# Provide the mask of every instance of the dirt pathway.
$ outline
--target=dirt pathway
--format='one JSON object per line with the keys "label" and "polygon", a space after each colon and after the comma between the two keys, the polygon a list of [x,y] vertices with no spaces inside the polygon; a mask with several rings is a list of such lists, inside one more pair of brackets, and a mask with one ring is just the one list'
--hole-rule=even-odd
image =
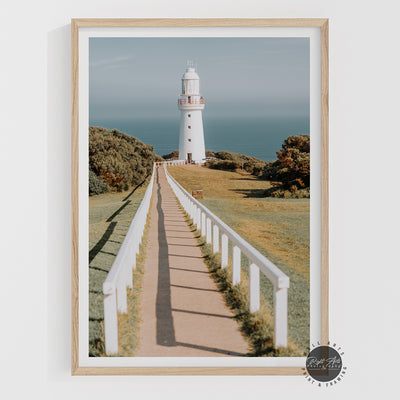
{"label": "dirt pathway", "polygon": [[150,212],[151,217],[141,301],[140,345],[136,355],[140,357],[146,356],[163,357],[244,356],[247,352],[248,346],[241,334],[232,312],[228,309],[209,274],[196,240],[186,223],[177,201],[166,179],[164,170],[160,166],[156,173],[153,192],[153,200]]}

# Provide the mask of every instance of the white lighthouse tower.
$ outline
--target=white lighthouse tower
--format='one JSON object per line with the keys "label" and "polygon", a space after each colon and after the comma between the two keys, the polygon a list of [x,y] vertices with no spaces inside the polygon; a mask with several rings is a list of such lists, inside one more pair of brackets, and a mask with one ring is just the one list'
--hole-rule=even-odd
{"label": "white lighthouse tower", "polygon": [[182,93],[178,99],[178,107],[181,112],[179,148],[179,159],[188,161],[205,162],[205,149],[202,116],[202,111],[204,108],[204,99],[200,95],[200,80],[192,62],[188,62],[186,71],[182,77]]}

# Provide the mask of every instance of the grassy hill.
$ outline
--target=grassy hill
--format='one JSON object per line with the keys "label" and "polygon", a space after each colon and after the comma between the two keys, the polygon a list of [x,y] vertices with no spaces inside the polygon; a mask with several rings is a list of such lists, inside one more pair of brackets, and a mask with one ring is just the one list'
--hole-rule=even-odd
{"label": "grassy hill", "polygon": [[[222,151],[216,152],[209,150],[206,151],[206,155],[209,160],[205,163],[207,168],[228,171],[244,171],[269,182],[271,184],[265,185],[266,189],[258,194],[264,197],[289,198],[310,198],[310,135],[294,135],[285,139],[281,149],[277,151],[277,160],[269,162],[263,161],[253,157],[238,153],[227,151]],[[164,159],[178,159],[179,153],[177,150],[163,156]]]}
{"label": "grassy hill", "polygon": [[[309,346],[310,300],[309,288],[310,242],[309,219],[310,204],[308,199],[297,199],[269,198],[264,196],[265,190],[272,188],[272,184],[249,174],[187,166],[169,168],[169,172],[189,192],[196,189],[202,189],[204,193],[204,199],[200,201],[263,254],[276,264],[280,269],[290,277],[289,302],[289,333],[290,341],[295,344],[301,354],[306,354]],[[264,305],[272,315],[273,296],[272,285],[261,273],[261,287]],[[243,261],[245,275],[247,271],[246,259]]]}

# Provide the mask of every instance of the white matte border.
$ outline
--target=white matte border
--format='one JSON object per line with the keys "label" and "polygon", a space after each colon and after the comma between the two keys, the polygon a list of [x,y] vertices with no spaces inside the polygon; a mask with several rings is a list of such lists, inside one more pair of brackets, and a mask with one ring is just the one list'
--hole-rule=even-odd
{"label": "white matte border", "polygon": [[321,90],[321,41],[319,28],[286,28],[282,27],[266,28],[261,27],[239,28],[232,27],[178,28],[133,28],[79,28],[79,367],[305,367],[305,357],[159,357],[88,357],[88,348],[89,326],[88,321],[88,240],[89,236],[88,177],[88,138],[89,116],[89,37],[308,37],[310,41],[310,126],[311,148],[311,172],[310,229],[310,340],[312,344],[320,340],[321,328],[321,216],[321,104],[320,96]]}

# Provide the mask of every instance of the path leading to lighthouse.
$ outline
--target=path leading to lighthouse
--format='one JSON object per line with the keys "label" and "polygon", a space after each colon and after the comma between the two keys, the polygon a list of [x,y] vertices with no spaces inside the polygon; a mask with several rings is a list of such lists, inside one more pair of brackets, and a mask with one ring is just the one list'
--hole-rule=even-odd
{"label": "path leading to lighthouse", "polygon": [[153,200],[150,212],[151,217],[141,300],[140,344],[136,356],[141,357],[191,357],[244,356],[248,350],[248,345],[240,333],[237,322],[233,318],[233,314],[226,306],[223,299],[209,273],[196,240],[185,221],[184,216],[168,183],[163,168],[159,167],[156,171],[153,193]]}

